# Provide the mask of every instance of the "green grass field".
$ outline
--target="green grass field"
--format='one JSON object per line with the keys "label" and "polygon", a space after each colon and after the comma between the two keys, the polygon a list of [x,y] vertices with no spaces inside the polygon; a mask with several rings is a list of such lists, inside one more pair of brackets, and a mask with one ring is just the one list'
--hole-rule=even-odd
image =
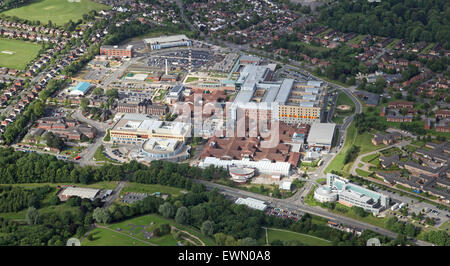
{"label": "green grass field", "polygon": [[[331,246],[331,242],[325,239],[320,238],[312,236],[291,231],[280,229],[273,228],[269,228],[267,229],[268,241],[269,243],[275,240],[279,240],[283,241],[288,240],[297,240],[302,243],[308,246]],[[262,237],[259,241],[261,244],[265,244],[266,240],[266,239],[265,231]]]}
{"label": "green grass field", "polygon": [[185,82],[188,83],[193,82],[199,80],[199,78],[197,77],[188,77]]}
{"label": "green grass field", "polygon": [[356,171],[356,173],[361,176],[364,177],[368,177],[371,173],[358,168],[354,170]]}
{"label": "green grass field", "polygon": [[379,154],[377,153],[369,155],[368,155],[364,157],[361,158],[361,161],[368,163],[375,159],[379,157]]}
{"label": "green grass field", "polygon": [[103,228],[96,228],[90,233],[93,234],[93,240],[89,242],[86,238],[82,242],[82,246],[153,246],[143,241],[134,239],[129,236],[118,233],[120,232],[116,232]]}
{"label": "green grass field", "polygon": [[25,19],[33,21],[39,21],[43,24],[47,24],[50,19],[54,25],[62,25],[66,23],[70,20],[75,21],[82,19],[82,15],[87,13],[92,10],[96,10],[99,11],[105,9],[110,9],[110,7],[88,0],[79,0],[71,2],[67,0],[37,0],[32,3],[24,6],[6,11],[1,14],[8,16],[16,16],[22,19]]}
{"label": "green grass field", "polygon": [[41,48],[41,45],[34,43],[18,40],[0,39],[0,67],[5,67],[14,69],[19,70],[24,70],[30,61],[31,61],[37,57]]}
{"label": "green grass field", "polygon": [[[93,235],[93,240],[91,241],[85,239],[81,242],[83,246],[133,246],[137,245],[168,246],[175,246],[178,241],[170,234],[158,237],[147,239],[144,236],[144,230],[151,232],[154,228],[166,223],[177,228],[185,231],[199,238],[205,245],[210,246],[215,244],[211,239],[205,237],[196,229],[178,224],[171,219],[167,219],[155,214],[146,215],[130,219],[122,222],[109,225],[102,225],[108,228],[97,228],[92,231]],[[199,245],[202,245],[198,240],[190,236],[189,239]],[[134,230],[131,230],[133,225],[135,226]],[[116,230],[120,227],[120,231]],[[145,228],[138,226],[144,226]]]}

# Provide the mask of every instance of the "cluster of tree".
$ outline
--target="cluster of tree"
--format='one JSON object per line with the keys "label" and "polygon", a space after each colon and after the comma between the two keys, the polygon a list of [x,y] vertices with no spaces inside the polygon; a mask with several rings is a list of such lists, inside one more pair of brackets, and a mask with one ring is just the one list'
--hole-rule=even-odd
{"label": "cluster of tree", "polygon": [[64,148],[64,141],[58,136],[51,132],[48,132],[45,136],[46,143],[48,147],[55,148],[61,150]]}
{"label": "cluster of tree", "polygon": [[[365,246],[368,239],[375,237],[379,239],[382,244],[386,244],[390,242],[389,238],[368,230],[363,231],[362,235],[359,237],[353,234],[338,230],[330,227],[324,224],[313,223],[313,219],[311,215],[306,214],[296,223],[292,223],[289,227],[290,230],[297,232],[311,235],[322,238],[327,239],[331,241],[333,246]],[[324,221],[326,220],[322,218],[318,218]]]}
{"label": "cluster of tree", "polygon": [[390,217],[385,223],[385,225],[387,229],[397,233],[405,235],[409,237],[414,237],[420,232],[420,228],[413,225],[409,223],[404,224],[403,222],[398,221],[397,217]]}
{"label": "cluster of tree", "polygon": [[20,187],[4,186],[0,186],[0,212],[16,212],[24,209],[28,207],[34,207],[38,208],[40,206],[40,202],[49,192],[53,190],[50,186],[39,187],[32,189],[27,189]]}
{"label": "cluster of tree", "polygon": [[354,118],[355,126],[358,132],[358,134],[361,134],[373,128],[374,129],[380,130],[382,131],[386,129],[386,125],[378,120],[376,116],[372,114],[360,113],[361,114],[356,114]]}
{"label": "cluster of tree", "polygon": [[119,205],[115,204],[107,209],[97,207],[99,208],[94,209],[92,218],[96,221],[100,223],[108,223],[115,222],[141,215],[146,214],[154,213],[158,213],[159,206],[165,201],[160,198],[152,196],[148,196],[141,201],[138,201],[130,205]]}
{"label": "cluster of tree", "polygon": [[172,186],[190,190],[192,183],[191,178],[202,178],[208,180],[225,177],[227,173],[224,169],[212,167],[206,169],[202,169],[197,167],[190,167],[187,163],[179,164],[171,162],[159,161],[153,161],[148,167],[135,161],[120,165],[112,165],[108,164],[98,167],[75,167],[73,162],[59,160],[54,156],[46,154],[27,153],[14,151],[12,148],[0,148],[0,184],[30,183],[57,182],[68,182],[88,184],[93,182],[108,181],[117,181],[125,179],[134,182],[150,184],[158,184]]}
{"label": "cluster of tree", "polygon": [[373,84],[368,84],[366,79],[363,79],[361,83],[358,85],[357,89],[359,90],[363,90],[374,93],[378,94],[382,94],[383,93],[387,83],[385,79],[381,76],[382,75],[378,76],[375,83]]}
{"label": "cluster of tree", "polygon": [[131,38],[152,32],[152,30],[158,27],[154,27],[144,24],[140,23],[139,21],[135,20],[118,26],[114,25],[110,27],[109,32],[103,44],[116,45],[125,40]]}
{"label": "cluster of tree", "polygon": [[27,133],[28,127],[34,123],[38,117],[42,115],[44,111],[45,107],[44,103],[38,100],[31,103],[27,108],[25,112],[18,116],[16,120],[12,123],[8,124],[5,130],[5,132],[2,136],[6,144],[10,145],[17,139],[23,137]]}
{"label": "cluster of tree", "polygon": [[406,81],[420,73],[420,72],[417,66],[413,65],[409,65],[407,69],[401,72],[401,79],[399,81],[401,82]]}
{"label": "cluster of tree", "polygon": [[87,53],[85,54],[79,59],[73,62],[72,62],[62,70],[62,73],[67,76],[72,76],[82,69],[85,65],[95,57],[99,52],[100,45],[97,44],[89,47]]}
{"label": "cluster of tree", "polygon": [[320,13],[319,21],[342,32],[354,32],[362,34],[368,34],[406,39],[409,42],[425,41],[426,42],[438,42],[444,44],[448,47],[450,39],[450,27],[447,22],[446,16],[449,6],[445,0],[435,0],[431,1],[415,0],[388,0],[377,3],[363,0],[352,1],[348,0],[343,0],[335,3],[329,8],[323,8]]}
{"label": "cluster of tree", "polygon": [[439,246],[450,246],[450,238],[449,234],[444,231],[440,230],[436,231],[434,230],[425,234],[424,240],[430,242]]}
{"label": "cluster of tree", "polygon": [[4,11],[10,9],[17,8],[21,6],[25,5],[33,1],[34,0],[5,0],[1,2],[0,3],[0,10]]}
{"label": "cluster of tree", "polygon": [[250,237],[247,237],[242,239],[238,239],[236,240],[233,236],[224,234],[225,233],[215,233],[214,236],[215,242],[220,246],[257,246],[258,244],[256,240]]}
{"label": "cluster of tree", "polygon": [[408,131],[414,133],[418,135],[426,135],[427,131],[424,129],[423,124],[424,123],[401,123],[399,127],[402,130]]}
{"label": "cluster of tree", "polygon": [[39,209],[32,207],[29,208],[26,214],[27,224],[7,219],[0,218],[0,246],[8,245],[13,246],[64,246],[69,238],[75,236],[79,238],[87,232],[93,222],[92,214],[94,209],[101,206],[100,200],[91,201],[87,198],[80,201],[76,201],[76,207],[69,210],[61,211],[55,211],[40,213]]}
{"label": "cluster of tree", "polygon": [[359,151],[360,151],[360,147],[353,144],[347,152],[344,159],[344,164],[346,164],[355,160],[358,155]]}

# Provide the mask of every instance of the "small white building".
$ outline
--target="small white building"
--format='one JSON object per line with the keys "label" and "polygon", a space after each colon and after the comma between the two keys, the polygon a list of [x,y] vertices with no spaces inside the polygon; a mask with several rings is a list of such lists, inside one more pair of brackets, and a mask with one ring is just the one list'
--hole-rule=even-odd
{"label": "small white building", "polygon": [[247,206],[250,208],[263,211],[267,208],[267,206],[264,201],[263,201],[248,197],[249,198],[238,198],[235,203],[239,205],[243,205],[242,204]]}

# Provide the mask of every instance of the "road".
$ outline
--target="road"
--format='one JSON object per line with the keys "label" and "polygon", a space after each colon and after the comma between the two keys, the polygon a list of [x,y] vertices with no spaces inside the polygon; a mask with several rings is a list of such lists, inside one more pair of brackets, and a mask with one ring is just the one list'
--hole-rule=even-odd
{"label": "road", "polygon": [[96,165],[95,161],[93,159],[95,153],[98,148],[102,145],[102,141],[105,135],[108,124],[95,121],[86,118],[82,115],[81,110],[77,109],[72,115],[72,118],[76,119],[89,125],[97,129],[97,134],[93,142],[93,144],[89,145],[86,150],[85,150],[79,155],[82,157],[78,162],[81,166],[90,165]]}
{"label": "road", "polygon": [[126,186],[127,182],[128,181],[121,181],[116,187],[113,192],[106,200],[103,206],[105,209],[109,208],[119,196],[123,188]]}
{"label": "road", "polygon": [[[343,216],[331,213],[324,209],[319,207],[313,207],[297,202],[298,203],[293,203],[285,199],[276,199],[267,196],[246,191],[202,180],[193,180],[194,182],[202,184],[209,190],[216,188],[222,193],[235,198],[244,197],[250,197],[270,203],[271,206],[275,207],[309,213],[318,216],[331,220],[335,220],[350,226],[373,231],[392,238],[396,238],[397,234],[386,229],[359,221]],[[414,243],[420,246],[430,246],[431,244],[417,239]]]}
{"label": "road", "polygon": [[[395,147],[400,148],[410,144],[412,142],[410,141],[403,141],[392,145],[386,146],[388,147],[381,148],[371,152],[363,154],[357,157],[354,162],[350,171],[351,174],[354,175],[358,175],[356,172],[356,168],[362,168],[357,165],[361,164],[365,164],[364,165],[368,164],[364,162],[363,163],[362,158],[370,155],[375,154],[384,150],[386,150]],[[368,170],[364,169],[362,170],[366,170],[366,171]]]}

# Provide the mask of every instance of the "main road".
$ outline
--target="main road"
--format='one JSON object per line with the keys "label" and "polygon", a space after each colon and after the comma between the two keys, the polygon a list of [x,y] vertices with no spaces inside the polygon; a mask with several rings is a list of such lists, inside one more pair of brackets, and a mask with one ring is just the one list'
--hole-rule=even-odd
{"label": "main road", "polygon": [[[192,180],[196,183],[203,184],[207,189],[211,190],[217,188],[219,192],[235,198],[246,197],[250,197],[267,202],[272,206],[275,207],[308,213],[328,219],[338,221],[344,224],[358,228],[369,230],[393,238],[397,238],[397,233],[392,232],[383,228],[370,224],[369,224],[330,212],[319,207],[312,207],[298,202],[294,203],[289,201],[289,199],[280,199],[272,198],[267,196],[246,191],[210,182],[202,180]],[[415,240],[414,243],[420,246],[430,246],[432,244],[419,240]]]}
{"label": "main road", "polygon": [[108,124],[91,120],[86,118],[82,115],[81,110],[77,109],[72,115],[72,118],[77,119],[77,120],[88,124],[97,129],[97,133],[92,145],[89,145],[87,149],[79,155],[83,157],[78,161],[80,165],[84,166],[85,165],[96,165],[95,161],[93,161],[93,158],[96,151],[102,144],[102,141],[105,135]]}

